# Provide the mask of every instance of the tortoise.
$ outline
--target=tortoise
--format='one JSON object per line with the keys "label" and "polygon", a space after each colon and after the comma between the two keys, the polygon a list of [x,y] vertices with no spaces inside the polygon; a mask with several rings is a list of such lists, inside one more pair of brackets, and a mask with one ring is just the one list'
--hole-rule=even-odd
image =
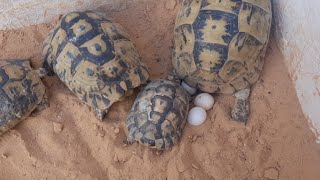
{"label": "tortoise", "polygon": [[172,81],[158,79],[150,82],[138,95],[128,116],[126,123],[128,130],[127,142],[130,143],[137,141],[146,146],[160,150],[168,149],[177,143],[181,137],[183,128],[186,123],[186,119],[188,111],[190,98],[187,92],[178,84]]}
{"label": "tortoise", "polygon": [[28,116],[35,110],[41,110],[45,108],[48,104],[45,87],[40,78],[44,77],[45,73],[42,69],[36,70],[32,69],[29,61],[25,60],[17,59],[11,60],[1,60],[0,63],[0,135],[10,129],[16,125]]}
{"label": "tortoise", "polygon": [[139,55],[128,35],[120,24],[112,22],[99,12],[88,11],[82,12],[73,12],[65,15],[50,32],[44,43],[43,53],[44,57],[43,67],[47,70],[49,75],[55,73],[64,84],[79,98],[95,110],[95,114],[98,119],[102,120],[108,109],[113,103],[123,100],[125,97],[131,95],[134,88],[146,83],[149,76],[147,67],[142,63]]}
{"label": "tortoise", "polygon": [[248,100],[251,86],[257,81],[263,68],[265,55],[268,43],[272,19],[271,0],[184,0],[181,8],[177,15],[174,32],[174,49],[172,62],[176,76],[188,85],[204,92],[211,93],[234,94],[236,98],[236,102],[231,114],[234,120],[246,123],[249,115],[249,104]]}

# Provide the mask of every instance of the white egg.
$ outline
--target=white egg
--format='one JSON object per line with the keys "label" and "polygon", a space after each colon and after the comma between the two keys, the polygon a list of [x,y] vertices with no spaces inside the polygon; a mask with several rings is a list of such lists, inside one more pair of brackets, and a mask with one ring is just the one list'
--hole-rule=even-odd
{"label": "white egg", "polygon": [[181,85],[190,95],[194,95],[197,91],[197,89],[190,86],[183,81],[182,81]]}
{"label": "white egg", "polygon": [[188,123],[193,126],[198,126],[202,124],[206,119],[207,115],[206,111],[203,108],[199,107],[195,107],[193,108],[189,111],[188,118]]}
{"label": "white egg", "polygon": [[202,93],[200,94],[195,97],[194,102],[195,106],[200,107],[201,107],[206,110],[209,110],[213,107],[214,103],[214,99],[210,94],[206,93]]}

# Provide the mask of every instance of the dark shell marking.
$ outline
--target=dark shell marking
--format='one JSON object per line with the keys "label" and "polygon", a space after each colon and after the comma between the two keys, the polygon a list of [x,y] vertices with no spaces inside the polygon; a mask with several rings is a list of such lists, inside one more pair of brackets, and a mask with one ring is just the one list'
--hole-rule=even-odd
{"label": "dark shell marking", "polygon": [[130,142],[137,141],[147,146],[161,150],[167,149],[171,147],[179,141],[181,137],[183,128],[185,126],[189,105],[189,96],[181,86],[170,81],[164,80],[154,80],[148,84],[138,96],[127,119],[128,135],[128,141]]}
{"label": "dark shell marking", "polygon": [[30,66],[29,61],[21,60],[1,60],[0,63],[0,134],[8,130],[17,124],[31,113],[43,99],[45,92],[45,88],[38,75]]}
{"label": "dark shell marking", "polygon": [[133,44],[130,40],[127,34],[119,24],[112,22],[96,12],[87,11],[85,12],[76,12],[70,13],[64,16],[50,33],[44,44],[43,53],[45,58],[44,67],[49,71],[53,71],[67,87],[81,99],[89,105],[94,108],[102,110],[109,108],[115,102],[122,98],[129,90],[137,87],[141,84],[146,82],[149,76],[147,68],[140,60],[140,58]]}
{"label": "dark shell marking", "polygon": [[231,94],[244,89],[256,82],[262,69],[264,63],[263,58],[268,42],[272,16],[270,0],[184,0],[182,7],[177,17],[175,28],[175,45],[173,59],[173,64],[178,76],[191,86],[195,87],[203,91],[211,93],[216,92]]}

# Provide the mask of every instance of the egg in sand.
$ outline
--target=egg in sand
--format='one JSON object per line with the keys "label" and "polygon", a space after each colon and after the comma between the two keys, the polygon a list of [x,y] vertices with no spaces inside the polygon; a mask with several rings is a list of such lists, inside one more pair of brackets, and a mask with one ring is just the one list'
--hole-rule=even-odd
{"label": "egg in sand", "polygon": [[206,93],[202,93],[198,95],[197,95],[194,100],[194,105],[198,107],[201,107],[207,111],[211,109],[213,107],[214,103],[214,99],[210,94]]}
{"label": "egg in sand", "polygon": [[205,110],[201,107],[194,107],[189,111],[188,118],[188,123],[193,126],[198,126],[202,124],[206,119],[207,118],[207,114]]}

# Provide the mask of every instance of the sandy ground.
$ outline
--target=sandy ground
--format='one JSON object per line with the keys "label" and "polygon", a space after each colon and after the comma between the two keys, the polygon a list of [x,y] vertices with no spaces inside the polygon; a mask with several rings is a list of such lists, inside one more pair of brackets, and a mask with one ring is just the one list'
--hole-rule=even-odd
{"label": "sandy ground", "polygon": [[[161,153],[143,147],[137,144],[125,146],[123,142],[126,138],[123,124],[136,96],[131,97],[120,103],[114,104],[104,122],[100,122],[95,119],[93,112],[70,92],[56,77],[47,77],[44,81],[49,93],[50,107],[25,120],[9,132],[0,137],[0,179],[152,179],[192,179],[233,180],[267,180],[271,179],[288,180],[318,180],[320,176],[320,145],[315,144],[315,137],[309,129],[298,103],[294,89],[279,52],[272,42],[267,54],[265,67],[260,80],[254,87],[250,100],[251,104],[251,117],[247,126],[231,121],[229,115],[234,99],[228,96],[217,96],[214,108],[208,112],[208,120],[201,126],[196,128],[187,125],[180,144],[169,151]],[[175,1],[167,0],[151,0],[136,4],[132,2],[119,11],[113,11],[108,14],[126,28],[134,41],[144,61],[149,67],[152,78],[166,77],[171,67],[171,59],[174,18],[178,7]],[[0,32],[0,58],[30,58],[34,67],[39,67],[41,63],[41,48],[42,42],[53,25],[52,23],[17,30]],[[99,7],[107,11],[109,7]]]}

